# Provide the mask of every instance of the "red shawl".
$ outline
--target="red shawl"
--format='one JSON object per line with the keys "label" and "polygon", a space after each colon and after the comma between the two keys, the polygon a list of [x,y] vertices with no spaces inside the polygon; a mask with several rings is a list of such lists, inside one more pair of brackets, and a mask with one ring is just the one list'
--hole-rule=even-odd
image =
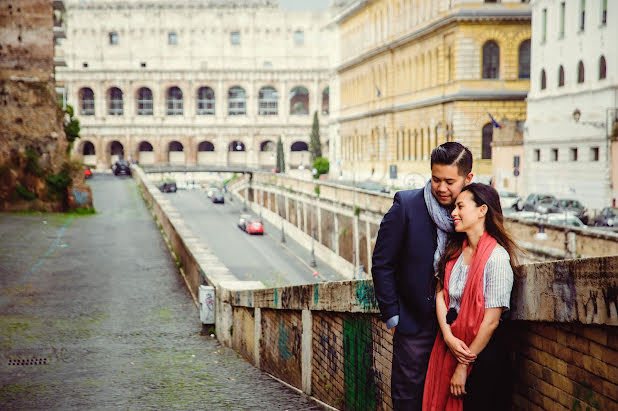
{"label": "red shawl", "polygon": [[[457,318],[451,325],[452,334],[470,346],[477,334],[484,316],[485,308],[483,281],[484,268],[497,243],[498,242],[485,231],[479,241],[471,262],[465,287],[462,296],[460,309]],[[457,364],[457,360],[451,353],[443,338],[442,333],[438,332],[431,354],[424,388],[423,403],[423,411],[463,411],[463,399],[450,395],[450,382]],[[444,298],[448,310],[449,304],[448,285],[453,268],[461,252],[461,251],[446,264],[444,284]],[[467,243],[463,243],[462,251],[466,247]],[[468,368],[469,373],[473,365]]]}

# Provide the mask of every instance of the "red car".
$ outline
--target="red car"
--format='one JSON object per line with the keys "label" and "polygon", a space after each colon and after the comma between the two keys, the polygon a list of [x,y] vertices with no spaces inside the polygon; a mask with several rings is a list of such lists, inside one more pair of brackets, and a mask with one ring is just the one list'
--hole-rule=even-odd
{"label": "red car", "polygon": [[263,235],[264,233],[263,225],[261,221],[259,220],[250,220],[245,223],[245,231],[250,234],[258,234]]}
{"label": "red car", "polygon": [[92,171],[90,169],[87,165],[84,165],[83,168],[84,175],[85,179],[88,179],[92,177],[93,175]]}

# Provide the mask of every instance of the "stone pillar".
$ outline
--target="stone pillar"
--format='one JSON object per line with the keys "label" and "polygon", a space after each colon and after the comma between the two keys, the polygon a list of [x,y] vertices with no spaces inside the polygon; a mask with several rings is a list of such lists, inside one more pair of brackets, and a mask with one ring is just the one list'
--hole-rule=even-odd
{"label": "stone pillar", "polygon": [[339,256],[339,248],[340,250],[339,243],[339,224],[337,216],[338,214],[333,213],[334,223],[334,227],[335,237],[334,246],[334,250],[333,250],[336,255]]}
{"label": "stone pillar", "polygon": [[[353,220],[353,249],[354,253],[353,270],[358,270],[360,263],[360,257],[359,253],[360,249],[359,244],[359,220],[358,216],[354,215]],[[357,272],[353,272],[353,278],[357,278]]]}
{"label": "stone pillar", "polygon": [[[254,357],[255,361],[254,366],[259,369],[260,367],[260,343],[262,331],[261,322],[261,308],[254,308]],[[303,338],[304,336],[304,328],[303,330]]]}
{"label": "stone pillar", "polygon": [[318,197],[315,204],[317,211],[317,220],[318,234],[317,240],[321,245],[322,243],[322,229],[321,231],[322,223],[321,212],[320,201],[319,197]]}
{"label": "stone pillar", "polygon": [[[301,360],[301,371],[302,389],[305,394],[311,395],[312,360],[313,356],[312,349],[312,336],[313,332],[312,325],[312,312],[307,309],[302,309],[302,327]],[[256,329],[255,340],[258,341],[261,334],[258,334]],[[256,316],[256,322],[258,319],[257,314]]]}
{"label": "stone pillar", "polygon": [[367,273],[371,273],[372,261],[371,254],[372,256],[371,248],[371,244],[372,240],[371,231],[370,232],[371,226],[369,220],[366,220],[365,223],[366,238],[367,256],[368,256],[367,261],[368,267],[366,267],[367,271]]}

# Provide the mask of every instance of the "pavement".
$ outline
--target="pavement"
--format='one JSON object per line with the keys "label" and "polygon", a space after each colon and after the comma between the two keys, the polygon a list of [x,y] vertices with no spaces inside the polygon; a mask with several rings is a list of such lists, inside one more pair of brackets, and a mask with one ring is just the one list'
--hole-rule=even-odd
{"label": "pavement", "polygon": [[313,283],[323,281],[340,281],[346,279],[320,259],[316,259],[316,267],[311,266],[311,252],[300,245],[289,235],[285,235],[285,243],[281,243],[281,230],[263,219],[265,236],[252,236],[239,229],[237,223],[241,213],[257,215],[250,210],[244,213],[242,202],[236,200],[230,201],[231,196],[226,196],[225,204],[213,204],[203,188],[193,190],[180,190],[175,193],[168,193],[166,196],[182,217],[185,222],[200,239],[239,280],[258,280],[268,287],[275,287]]}
{"label": "pavement", "polygon": [[156,225],[141,199],[137,185],[132,179],[98,174],[88,184],[92,186],[96,214],[87,216],[43,213],[0,214],[0,383],[0,409],[101,410],[117,409],[130,410],[154,409],[301,410],[320,409],[307,398],[281,384],[250,364],[234,351],[223,347],[209,335],[200,335],[201,327],[197,311]]}

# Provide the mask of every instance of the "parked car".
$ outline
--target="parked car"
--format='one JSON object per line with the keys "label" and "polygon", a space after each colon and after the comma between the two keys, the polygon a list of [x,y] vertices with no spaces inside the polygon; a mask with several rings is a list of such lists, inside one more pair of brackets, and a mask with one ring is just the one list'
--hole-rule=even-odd
{"label": "parked car", "polygon": [[525,211],[538,211],[537,207],[542,201],[555,199],[555,196],[547,194],[542,194],[530,193],[522,205],[521,209]]}
{"label": "parked car", "polygon": [[605,207],[595,219],[594,226],[601,227],[618,227],[618,208],[614,207]]}
{"label": "parked car", "polygon": [[547,200],[549,199],[541,201],[537,207],[537,211],[541,213],[568,213],[577,216],[585,225],[588,221],[587,209],[577,200],[571,199],[555,199]]}
{"label": "parked car", "polygon": [[570,213],[566,213],[560,212],[562,213],[549,213],[544,216],[546,222],[553,224],[569,226],[576,227],[588,227],[575,215]]}
{"label": "parked car", "polygon": [[508,192],[502,191],[504,192],[499,192],[500,199],[500,203],[503,211],[512,209],[517,211],[519,210],[518,205],[521,199],[517,193],[512,192]]}
{"label": "parked car", "polygon": [[244,231],[246,230],[246,222],[252,218],[252,216],[248,214],[241,214],[237,223],[238,227]]}
{"label": "parked car", "polygon": [[84,178],[86,179],[92,178],[93,174],[90,168],[86,165],[83,166]]}
{"label": "parked car", "polygon": [[208,187],[207,192],[207,196],[208,198],[212,198],[213,195],[219,190],[217,186],[214,184],[212,184]]}
{"label": "parked car", "polygon": [[211,198],[211,199],[213,203],[225,204],[225,201],[223,192],[219,191],[215,191]]}
{"label": "parked car", "polygon": [[161,192],[166,193],[174,193],[177,191],[177,187],[175,182],[161,182],[158,187]]}
{"label": "parked car", "polygon": [[118,176],[119,175],[126,175],[131,176],[131,169],[130,164],[128,161],[120,159],[112,166],[112,170],[114,174],[114,175]]}

